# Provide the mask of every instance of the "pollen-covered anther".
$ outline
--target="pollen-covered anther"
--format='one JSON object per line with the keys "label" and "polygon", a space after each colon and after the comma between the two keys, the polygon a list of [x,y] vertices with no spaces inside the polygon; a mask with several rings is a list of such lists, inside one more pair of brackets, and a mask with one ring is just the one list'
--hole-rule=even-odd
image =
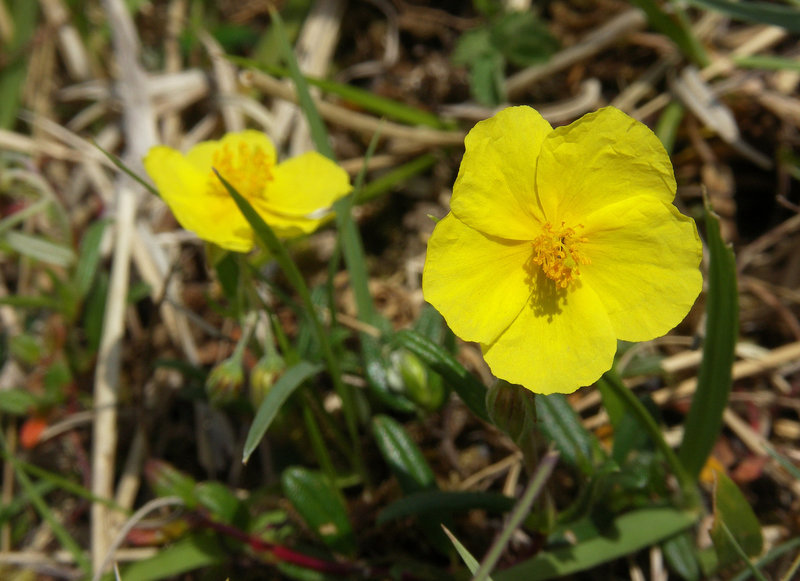
{"label": "pollen-covered anther", "polygon": [[[235,148],[228,144],[224,144],[213,153],[212,160],[212,167],[224,178],[242,195],[246,198],[251,199],[263,192],[266,183],[272,179],[272,164],[266,153],[262,148],[239,142]],[[209,176],[209,186],[214,193],[228,197],[228,193],[213,171]]]}
{"label": "pollen-covered anther", "polygon": [[[560,288],[565,289],[571,285],[580,274],[579,266],[591,263],[589,259],[582,255],[579,247],[588,240],[584,237],[578,236],[574,228],[566,226],[564,221],[558,229],[554,229],[549,221],[542,226],[542,233],[532,241],[533,253],[532,260],[541,267],[544,274],[553,281]],[[578,224],[576,228],[582,229],[584,225]]]}

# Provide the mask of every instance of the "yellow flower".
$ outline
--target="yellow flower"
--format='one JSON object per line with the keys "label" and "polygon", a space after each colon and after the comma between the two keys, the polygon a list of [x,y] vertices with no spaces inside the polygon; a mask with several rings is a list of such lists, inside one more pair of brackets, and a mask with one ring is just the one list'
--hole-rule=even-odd
{"label": "yellow flower", "polygon": [[466,150],[453,190],[450,213],[438,223],[429,241],[423,277],[424,297],[442,313],[452,330],[464,340],[478,342],[494,375],[539,393],[569,393],[598,379],[613,363],[617,340],[646,341],[668,332],[685,317],[703,285],[699,265],[703,251],[693,220],[679,213],[672,203],[677,188],[669,158],[658,139],[647,127],[614,108],[604,108],[555,131],[533,108],[511,107],[476,125],[465,139]]}
{"label": "yellow flower", "polygon": [[219,141],[208,141],[197,144],[186,155],[166,146],[154,146],[143,159],[144,167],[180,224],[203,239],[233,251],[246,252],[253,248],[253,231],[232,198],[214,173],[212,167],[244,196],[279,237],[288,238],[312,232],[330,216],[329,209],[333,202],[350,192],[349,177],[342,168],[316,152],[309,152],[276,165],[276,150],[266,135],[253,129],[227,134]]}

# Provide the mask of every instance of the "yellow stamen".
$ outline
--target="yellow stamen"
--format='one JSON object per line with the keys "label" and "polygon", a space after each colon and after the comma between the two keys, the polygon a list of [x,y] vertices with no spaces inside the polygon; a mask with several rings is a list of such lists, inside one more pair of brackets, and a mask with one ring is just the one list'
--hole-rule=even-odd
{"label": "yellow stamen", "polygon": [[[241,195],[250,201],[262,195],[267,182],[272,180],[272,164],[265,151],[261,148],[244,143],[240,143],[235,147],[227,143],[214,152],[212,159],[213,168],[235,188]],[[209,174],[209,187],[214,194],[226,196],[230,195],[213,171]]]}
{"label": "yellow stamen", "polygon": [[[579,253],[581,244],[588,240],[584,237],[578,236],[573,228],[569,227],[562,221],[560,228],[554,230],[549,222],[544,224],[542,233],[532,241],[533,251],[533,261],[540,266],[547,277],[554,281],[557,287],[566,288],[575,281],[580,274],[579,265],[589,264],[590,260]],[[582,224],[578,224],[577,228],[583,228]]]}

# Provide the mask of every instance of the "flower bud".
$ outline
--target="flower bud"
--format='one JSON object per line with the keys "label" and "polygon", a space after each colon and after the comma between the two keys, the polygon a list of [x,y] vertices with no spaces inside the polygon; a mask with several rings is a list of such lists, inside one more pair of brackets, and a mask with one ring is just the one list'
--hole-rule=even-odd
{"label": "flower bud", "polygon": [[254,408],[258,409],[263,400],[278,378],[282,374],[286,367],[284,359],[276,353],[271,353],[261,357],[251,371],[250,382],[250,399]]}
{"label": "flower bud", "polygon": [[215,406],[224,405],[231,402],[240,393],[244,380],[244,373],[241,358],[234,356],[219,363],[212,369],[206,381],[206,390],[211,404]]}
{"label": "flower bud", "polygon": [[428,373],[426,368],[416,355],[404,349],[398,349],[390,354],[391,369],[390,376],[399,379],[403,391],[408,398],[423,409],[430,411],[438,409],[444,402],[446,391],[439,376]]}
{"label": "flower bud", "polygon": [[519,443],[523,437],[533,429],[536,420],[534,399],[535,394],[527,389],[519,386],[510,384],[503,380],[498,380],[487,390],[486,399],[486,405],[488,414],[493,424],[509,436],[515,443]]}

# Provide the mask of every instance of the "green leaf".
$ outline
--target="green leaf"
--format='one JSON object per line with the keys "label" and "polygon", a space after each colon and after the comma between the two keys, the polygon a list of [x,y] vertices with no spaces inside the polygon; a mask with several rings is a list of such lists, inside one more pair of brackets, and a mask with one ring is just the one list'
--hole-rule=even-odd
{"label": "green leaf", "polygon": [[599,454],[601,449],[595,437],[586,430],[576,412],[562,394],[541,395],[537,394],[535,399],[538,423],[541,430],[555,445],[566,462],[578,468],[586,475],[591,475],[594,470],[594,461],[595,454]]}
{"label": "green leaf", "polygon": [[510,62],[521,67],[528,66],[546,61],[558,48],[559,44],[549,31],[544,22],[531,10],[525,11],[512,11],[505,14],[494,21],[490,27],[491,44]]}
{"label": "green leaf", "polygon": [[485,405],[486,387],[474,377],[445,349],[418,333],[408,330],[398,331],[391,340],[399,346],[404,347],[416,355],[425,363],[442,376],[445,380],[456,392],[469,409],[482,420],[490,422]]}
{"label": "green leaf", "polygon": [[372,427],[375,441],[384,459],[399,482],[404,493],[414,493],[437,488],[434,475],[421,452],[400,424],[389,416],[379,415],[372,419]]}
{"label": "green leaf", "polygon": [[362,356],[364,360],[364,372],[370,392],[377,397],[380,402],[394,410],[407,413],[411,413],[416,409],[414,403],[398,391],[395,391],[389,381],[387,365],[379,342],[376,338],[361,332],[360,336]]}
{"label": "green leaf", "polygon": [[30,47],[36,31],[39,3],[26,0],[14,0],[4,3],[13,26],[13,35],[9,43],[0,44],[0,52],[3,56],[3,64],[0,68],[0,119],[0,129],[12,129],[16,122],[28,68],[28,62],[31,55]]}
{"label": "green leaf", "polygon": [[417,175],[432,167],[438,159],[434,154],[426,153],[407,162],[395,168],[366,184],[357,191],[355,201],[360,204],[373,199],[391,190],[398,185],[402,184],[412,177]]}
{"label": "green leaf", "polygon": [[625,556],[662,541],[692,526],[696,519],[694,513],[668,508],[649,508],[623,514],[615,519],[607,533],[573,545],[545,550],[529,560],[494,574],[495,581],[540,581],[559,578],[587,570],[600,564]]}
{"label": "green leaf", "polygon": [[708,286],[706,335],[701,366],[699,372],[698,383],[685,424],[683,439],[678,455],[691,478],[697,478],[717,439],[723,423],[723,413],[727,405],[732,379],[732,367],[735,355],[735,347],[738,336],[738,298],[735,257],[732,250],[721,238],[719,220],[706,200],[706,233],[710,257]]}
{"label": "green leaf", "polygon": [[38,398],[25,388],[13,388],[0,390],[0,411],[14,415],[24,415],[30,412],[38,403]]}
{"label": "green leaf", "polygon": [[705,50],[692,31],[691,23],[682,8],[673,1],[668,4],[670,12],[666,12],[655,0],[631,0],[631,4],[642,9],[647,16],[649,24],[656,30],[669,38],[678,46],[682,53],[699,66],[707,66],[710,62]]}
{"label": "green leaf", "polygon": [[733,60],[738,67],[745,68],[753,68],[767,70],[788,70],[800,72],[800,60],[776,56],[758,55],[753,55],[746,57],[734,57]]}
{"label": "green leaf", "polygon": [[69,247],[49,241],[39,236],[35,236],[14,230],[5,233],[4,238],[4,242],[18,253],[24,256],[50,264],[62,267],[68,267],[75,261],[76,257],[74,251]]}
{"label": "green leaf", "polygon": [[289,70],[289,74],[295,85],[299,105],[308,123],[312,139],[318,152],[332,160],[337,161],[330,142],[327,130],[309,92],[308,83],[300,70],[292,47],[286,35],[282,18],[274,8],[270,8],[270,14],[277,39],[284,60]]}
{"label": "green leaf", "polygon": [[[475,558],[452,533],[452,532],[445,527],[443,527],[444,532],[453,544],[462,560],[473,575],[475,574],[478,569],[480,564]],[[492,581],[490,577],[487,581]]]}
{"label": "green leaf", "polygon": [[236,524],[237,518],[242,519],[244,508],[242,502],[236,496],[227,486],[220,482],[212,481],[198,483],[194,490],[194,494],[198,504],[206,509],[215,521],[227,524]]}
{"label": "green leaf", "polygon": [[386,506],[378,515],[376,522],[380,525],[395,520],[412,516],[425,516],[434,511],[438,511],[442,513],[460,513],[475,509],[481,509],[493,514],[502,514],[512,510],[515,504],[515,499],[498,493],[461,491],[445,491],[431,490],[408,495]]}
{"label": "green leaf", "polygon": [[718,11],[732,18],[774,25],[795,33],[800,33],[800,13],[796,6],[783,6],[779,4],[749,0],[742,1],[722,0],[689,0],[689,4],[703,8]]}
{"label": "green leaf", "polygon": [[304,361],[300,362],[286,370],[280,378],[267,393],[260,405],[247,436],[243,452],[243,463],[247,461],[262,439],[284,403],[295,390],[305,381],[322,370],[320,365]]}
{"label": "green leaf", "polygon": [[76,291],[76,295],[78,299],[82,299],[87,295],[93,284],[95,279],[95,275],[101,256],[101,241],[106,228],[110,222],[107,218],[93,222],[87,229],[80,244],[79,254],[73,277],[73,285]]}
{"label": "green leaf", "polygon": [[671,570],[675,571],[680,577],[686,581],[699,581],[701,577],[701,572],[696,555],[696,552],[693,535],[690,531],[686,531],[665,541],[662,545],[664,556]]}
{"label": "green leaf", "polygon": [[290,467],[283,472],[281,480],[284,493],[310,528],[333,550],[340,553],[350,554],[355,551],[355,540],[348,517],[346,508],[336,488],[322,473],[299,467]]}
{"label": "green leaf", "polygon": [[720,566],[724,567],[739,561],[742,554],[748,557],[757,557],[763,550],[763,539],[761,527],[750,504],[738,487],[728,476],[721,472],[715,472],[715,479],[713,493],[714,519],[710,532],[718,557]]}
{"label": "green leaf", "polygon": [[[120,578],[125,581],[156,581],[175,577],[194,570],[224,563],[227,557],[225,550],[216,535],[209,533],[194,533],[171,544],[162,548],[151,558],[136,562],[122,568]],[[109,575],[104,578],[108,580],[113,579],[113,575]]]}

